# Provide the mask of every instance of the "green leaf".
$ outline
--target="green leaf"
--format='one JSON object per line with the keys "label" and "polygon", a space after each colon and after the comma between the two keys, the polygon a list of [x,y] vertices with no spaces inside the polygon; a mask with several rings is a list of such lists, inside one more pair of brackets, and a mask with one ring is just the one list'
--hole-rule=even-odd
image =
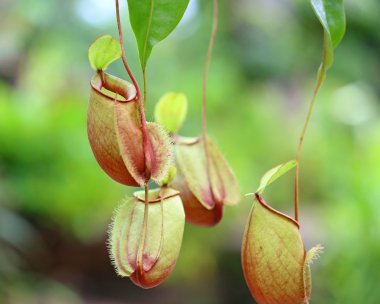
{"label": "green leaf", "polygon": [[120,58],[122,54],[121,47],[119,41],[115,39],[109,35],[104,35],[95,40],[91,45],[88,52],[88,56],[91,66],[95,70],[104,70],[114,61]]}
{"label": "green leaf", "polygon": [[296,166],[296,162],[294,159],[283,164],[277,166],[271,169],[264,174],[260,181],[260,184],[256,192],[260,194],[264,191],[267,186]]}
{"label": "green leaf", "polygon": [[168,133],[175,134],[180,129],[185,119],[187,113],[187,109],[188,103],[186,95],[179,93],[167,93],[161,97],[155,108],[155,120],[165,128]]}
{"label": "green leaf", "polygon": [[242,249],[242,263],[244,275],[248,286],[257,303],[264,304],[299,304],[307,302],[308,298],[305,285],[304,276],[304,269],[306,252],[304,246],[299,230],[298,223],[289,217],[275,210],[266,204],[260,196],[256,193],[256,199],[252,208],[248,222],[244,233]]}
{"label": "green leaf", "polygon": [[128,4],[130,20],[137,41],[139,52],[141,65],[144,71],[148,59],[151,53],[153,46],[164,39],[175,29],[182,17],[190,0],[127,0]]}
{"label": "green leaf", "polygon": [[325,35],[324,52],[324,56],[323,61],[321,67],[322,72],[328,69],[332,65],[333,61],[333,49],[337,47],[344,36],[346,24],[343,0],[309,0],[315,13],[322,25],[324,29]]}

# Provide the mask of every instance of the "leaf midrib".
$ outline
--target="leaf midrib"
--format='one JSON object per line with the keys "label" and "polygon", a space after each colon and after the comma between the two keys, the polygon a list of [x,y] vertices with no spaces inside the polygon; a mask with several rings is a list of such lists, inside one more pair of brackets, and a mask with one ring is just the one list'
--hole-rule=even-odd
{"label": "leaf midrib", "polygon": [[143,68],[145,71],[146,61],[146,53],[148,41],[151,30],[152,21],[153,17],[153,13],[155,2],[155,0],[151,0],[151,7],[150,12],[147,29],[146,33],[146,37],[144,45],[143,53],[144,63]]}

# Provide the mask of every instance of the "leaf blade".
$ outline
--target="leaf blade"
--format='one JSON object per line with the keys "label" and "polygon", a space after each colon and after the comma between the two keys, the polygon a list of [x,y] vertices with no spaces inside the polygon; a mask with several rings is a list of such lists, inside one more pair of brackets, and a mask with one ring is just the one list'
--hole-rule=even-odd
{"label": "leaf blade", "polygon": [[90,46],[88,52],[88,56],[90,64],[93,69],[97,71],[101,70],[105,70],[112,62],[120,58],[122,54],[121,47],[119,41],[115,39],[109,35],[105,35],[96,39]]}
{"label": "leaf blade", "polygon": [[343,0],[310,0],[310,3],[313,9],[315,14],[323,27],[325,34],[324,53],[324,57],[322,62],[321,69],[326,70],[330,68],[333,62],[333,50],[338,46],[342,39],[345,33],[346,24]]}
{"label": "leaf blade", "polygon": [[260,194],[264,192],[265,188],[276,180],[283,175],[295,167],[297,163],[294,159],[285,163],[279,165],[267,171],[263,176],[260,181],[259,187],[258,188],[256,192]]}
{"label": "leaf blade", "polygon": [[146,64],[154,45],[166,38],[175,28],[181,19],[188,5],[189,0],[128,0],[128,6],[129,10],[130,22],[136,38],[138,46],[141,66],[145,71]]}

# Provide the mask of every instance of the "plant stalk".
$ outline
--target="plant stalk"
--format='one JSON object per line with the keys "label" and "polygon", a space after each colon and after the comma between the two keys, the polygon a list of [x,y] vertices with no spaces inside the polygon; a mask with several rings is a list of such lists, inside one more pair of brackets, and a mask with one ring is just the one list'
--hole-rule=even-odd
{"label": "plant stalk", "polygon": [[213,0],[213,20],[211,34],[209,42],[208,50],[204,68],[203,78],[202,85],[202,134],[204,142],[206,143],[207,133],[207,84],[210,62],[211,64],[213,50],[215,42],[216,35],[218,27],[218,5],[217,0]]}
{"label": "plant stalk", "polygon": [[298,223],[299,217],[299,175],[300,161],[304,139],[313,111],[317,95],[323,83],[326,73],[326,34],[324,34],[324,45],[322,57],[322,61],[320,66],[315,87],[313,93],[309,106],[308,110],[302,131],[299,140],[296,157],[295,179],[294,186],[295,199],[294,203],[295,215],[295,219]]}
{"label": "plant stalk", "polygon": [[136,89],[137,93],[136,99],[141,100],[141,92],[139,86],[135,77],[127,62],[124,46],[123,35],[121,23],[120,12],[119,5],[119,1],[115,0],[116,12],[117,23],[118,29],[119,39],[121,47],[122,53],[122,60],[125,68],[128,74]]}
{"label": "plant stalk", "polygon": [[[119,41],[121,46],[122,54],[122,59],[124,66],[136,89],[136,99],[139,104],[140,115],[141,119],[141,126],[143,141],[143,148],[145,168],[145,176],[146,178],[145,183],[148,183],[151,173],[151,157],[149,152],[150,148],[150,144],[148,135],[144,105],[142,101],[141,91],[139,86],[127,62],[124,46],[123,35],[120,17],[119,1],[115,0],[116,10],[117,23],[119,36]],[[146,98],[145,89],[144,90],[144,99]],[[145,87],[145,80],[144,82],[144,89]]]}
{"label": "plant stalk", "polygon": [[215,42],[216,35],[218,27],[218,5],[217,0],[213,0],[213,19],[211,32],[207,54],[204,68],[202,84],[202,133],[203,143],[206,159],[206,167],[208,179],[209,184],[211,188],[211,193],[213,197],[214,195],[211,185],[210,168],[210,160],[208,147],[207,140],[207,84],[209,69],[212,58],[213,50]]}
{"label": "plant stalk", "polygon": [[144,108],[146,108],[147,102],[147,80],[146,69],[144,68],[142,72],[143,76],[144,88],[144,99],[143,97],[144,101]]}
{"label": "plant stalk", "polygon": [[149,201],[149,187],[147,183],[144,187],[145,193],[144,213],[142,234],[141,236],[137,254],[137,261],[136,259],[137,270],[136,275],[137,273],[137,278],[140,282],[140,276],[144,275],[143,274],[143,258],[147,232],[148,225]]}

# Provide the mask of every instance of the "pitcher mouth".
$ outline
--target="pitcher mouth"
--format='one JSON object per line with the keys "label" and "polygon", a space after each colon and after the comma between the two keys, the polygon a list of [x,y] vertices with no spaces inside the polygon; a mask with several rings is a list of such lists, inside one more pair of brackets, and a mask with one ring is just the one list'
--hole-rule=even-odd
{"label": "pitcher mouth", "polygon": [[[148,203],[157,203],[162,202],[170,198],[175,197],[180,195],[179,191],[170,188],[162,187],[163,188],[159,188],[149,191]],[[143,203],[145,203],[145,192],[143,191],[138,191],[133,194],[135,198],[139,201]]]}
{"label": "pitcher mouth", "polygon": [[[92,89],[96,91],[99,94],[105,97],[111,101],[116,101],[122,103],[124,103],[136,100],[137,93],[136,89],[134,85],[124,80],[104,72],[97,72],[93,77],[90,82]],[[112,94],[116,94],[122,97],[116,98]],[[106,91],[102,89],[108,90]]]}

